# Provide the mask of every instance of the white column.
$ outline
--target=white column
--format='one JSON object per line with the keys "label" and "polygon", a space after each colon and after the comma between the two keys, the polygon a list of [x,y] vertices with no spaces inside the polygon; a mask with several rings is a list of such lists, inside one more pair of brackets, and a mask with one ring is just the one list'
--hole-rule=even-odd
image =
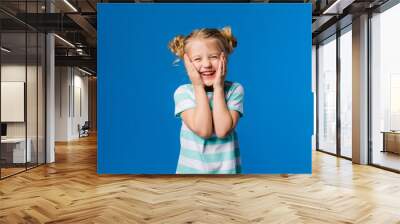
{"label": "white column", "polygon": [[352,93],[353,97],[352,104],[352,161],[358,164],[368,164],[368,17],[366,14],[354,19],[353,18],[352,29],[352,53],[353,51],[352,60],[352,75],[353,73],[352,82]]}
{"label": "white column", "polygon": [[[54,143],[55,127],[55,47],[54,34],[50,33],[46,35],[46,63],[47,61],[46,70],[46,163],[50,163],[55,162],[55,147]],[[53,12],[54,8],[53,4],[49,1],[47,1],[47,12]]]}
{"label": "white column", "polygon": [[46,91],[46,101],[47,105],[46,112],[47,117],[46,118],[46,146],[47,144],[46,153],[46,163],[51,163],[55,161],[54,135],[55,133],[55,70],[54,72],[55,64],[55,57],[54,50],[55,46],[54,41],[54,34],[47,34],[46,39],[47,50],[46,55],[47,59],[47,64]]}

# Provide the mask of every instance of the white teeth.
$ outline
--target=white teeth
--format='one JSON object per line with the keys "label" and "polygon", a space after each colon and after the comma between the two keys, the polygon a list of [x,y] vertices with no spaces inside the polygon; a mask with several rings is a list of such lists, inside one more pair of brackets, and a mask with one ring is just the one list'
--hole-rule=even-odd
{"label": "white teeth", "polygon": [[214,72],[202,72],[201,74],[205,76],[210,76],[214,74]]}

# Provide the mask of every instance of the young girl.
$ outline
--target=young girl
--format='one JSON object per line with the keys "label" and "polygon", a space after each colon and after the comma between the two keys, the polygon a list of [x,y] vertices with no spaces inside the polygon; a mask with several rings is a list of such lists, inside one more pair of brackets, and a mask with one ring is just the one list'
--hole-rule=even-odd
{"label": "young girl", "polygon": [[173,53],[183,60],[191,83],[179,86],[174,93],[175,109],[175,116],[183,118],[180,136],[181,149],[176,173],[183,174],[235,174],[241,172],[238,138],[235,130],[238,120],[243,114],[243,87],[238,83],[225,81],[227,60],[229,55],[236,46],[237,42],[231,31],[230,27],[226,27],[220,30],[207,28],[195,30],[187,36],[178,35],[170,41],[169,47]]}

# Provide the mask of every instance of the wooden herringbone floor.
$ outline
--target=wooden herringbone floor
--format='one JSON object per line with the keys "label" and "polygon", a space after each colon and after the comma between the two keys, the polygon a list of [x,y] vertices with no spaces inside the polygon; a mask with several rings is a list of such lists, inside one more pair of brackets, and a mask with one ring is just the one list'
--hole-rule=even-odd
{"label": "wooden herringbone floor", "polygon": [[56,163],[40,167],[4,180],[0,181],[0,223],[180,223],[374,223],[400,223],[400,175],[372,167],[355,165],[348,161],[318,152],[313,153],[313,175],[251,175],[229,176],[137,176],[133,175],[103,176],[96,175],[96,137],[91,137],[66,144],[56,144]]}

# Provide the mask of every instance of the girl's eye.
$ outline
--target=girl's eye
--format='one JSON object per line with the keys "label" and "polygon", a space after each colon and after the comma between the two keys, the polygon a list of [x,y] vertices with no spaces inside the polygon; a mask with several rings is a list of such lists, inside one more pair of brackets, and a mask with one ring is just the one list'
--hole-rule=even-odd
{"label": "girl's eye", "polygon": [[194,58],[193,61],[197,61],[196,62],[200,61],[200,58]]}
{"label": "girl's eye", "polygon": [[210,56],[211,59],[217,59],[219,57],[215,56]]}

